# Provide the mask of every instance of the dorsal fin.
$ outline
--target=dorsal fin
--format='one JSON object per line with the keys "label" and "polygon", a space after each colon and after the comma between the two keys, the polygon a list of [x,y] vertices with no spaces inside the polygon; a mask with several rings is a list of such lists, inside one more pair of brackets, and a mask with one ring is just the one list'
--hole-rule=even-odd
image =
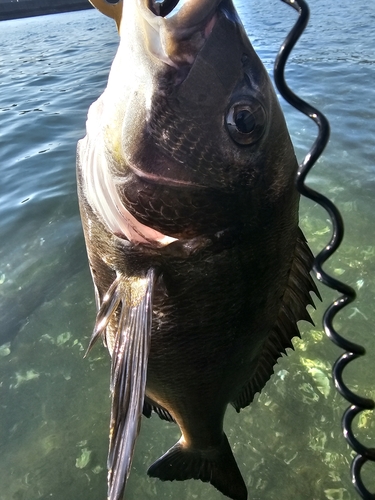
{"label": "dorsal fin", "polygon": [[92,5],[102,13],[107,16],[115,20],[117,25],[118,31],[120,31],[120,27],[122,16],[123,0],[120,0],[116,3],[111,3],[104,0],[89,0]]}
{"label": "dorsal fin", "polygon": [[278,319],[264,346],[262,354],[259,358],[256,373],[232,403],[237,412],[249,405],[252,401],[256,393],[261,391],[273,373],[277,359],[284,353],[286,348],[293,348],[292,338],[299,335],[297,324],[298,320],[303,320],[313,323],[309,314],[306,309],[307,305],[315,306],[309,293],[313,291],[320,300],[321,298],[319,292],[310,274],[314,258],[308,246],[301,230],[299,229],[293,262],[290,272],[288,284],[284,294],[283,301],[279,311]]}

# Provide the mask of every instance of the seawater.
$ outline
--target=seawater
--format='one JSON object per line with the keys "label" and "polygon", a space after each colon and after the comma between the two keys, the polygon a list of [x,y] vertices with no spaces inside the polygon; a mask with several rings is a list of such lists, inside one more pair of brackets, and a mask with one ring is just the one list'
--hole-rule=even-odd
{"label": "seawater", "polygon": [[[75,173],[75,142],[84,135],[87,109],[103,90],[118,41],[114,23],[94,10],[0,23],[0,231],[0,500],[72,499],[103,500],[106,496],[106,464],[109,412],[109,362],[106,350],[97,345],[88,358],[82,360],[92,329],[95,313],[93,290],[88,270],[77,203]],[[347,227],[343,244],[325,269],[356,288],[358,299],[338,315],[334,325],[342,335],[367,346],[366,357],[349,365],[344,378],[352,389],[375,399],[374,354],[375,244],[374,240],[375,186],[374,144],[375,130],[375,4],[364,0],[333,2],[310,0],[312,21],[291,57],[286,74],[290,87],[326,114],[332,126],[331,142],[308,178],[308,184],[333,200],[341,211]],[[295,352],[289,351],[275,367],[275,374],[257,399],[238,415],[229,407],[225,427],[252,499],[346,500],[358,498],[350,482],[349,467],[352,454],[341,434],[340,416],[347,405],[332,386],[331,365],[341,352],[322,334],[321,321],[323,310],[338,294],[320,287],[324,300],[313,314],[316,327],[301,323],[302,340],[295,339]],[[154,417],[143,421],[127,491],[127,499],[224,499],[212,486],[196,481],[165,483],[146,477],[146,468],[180,437],[177,428]],[[270,72],[278,48],[297,14],[280,1],[261,2],[238,0],[238,9],[256,50]],[[312,202],[301,200],[301,225],[315,253],[329,241],[332,228],[327,214]],[[299,161],[307,153],[317,133],[315,124],[283,102],[287,121]],[[356,419],[355,432],[366,445],[375,447],[375,418],[370,411]],[[363,476],[369,490],[375,491],[374,468],[366,467]]]}

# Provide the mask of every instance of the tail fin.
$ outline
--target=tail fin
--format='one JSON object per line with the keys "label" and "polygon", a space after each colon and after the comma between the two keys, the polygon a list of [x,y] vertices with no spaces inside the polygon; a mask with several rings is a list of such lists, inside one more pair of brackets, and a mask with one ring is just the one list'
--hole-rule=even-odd
{"label": "tail fin", "polygon": [[180,441],[174,445],[171,449],[155,462],[147,471],[148,475],[152,477],[157,477],[163,481],[170,480],[200,479],[204,482],[209,482],[221,492],[225,495],[234,500],[247,500],[247,489],[230,447],[227,437],[223,434],[222,442],[218,448],[203,450],[197,450],[186,447]]}

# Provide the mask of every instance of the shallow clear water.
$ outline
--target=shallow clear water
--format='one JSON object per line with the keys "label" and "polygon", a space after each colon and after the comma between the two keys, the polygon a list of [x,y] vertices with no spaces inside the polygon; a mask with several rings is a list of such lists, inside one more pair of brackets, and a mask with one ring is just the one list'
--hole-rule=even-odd
{"label": "shallow clear water", "polygon": [[[118,39],[113,23],[93,10],[0,23],[0,46],[7,48],[0,53],[0,212],[0,423],[0,500],[72,499],[103,500],[106,495],[106,463],[109,411],[109,362],[105,349],[97,346],[87,359],[82,359],[94,321],[95,309],[78,211],[75,178],[75,150],[77,140],[83,136],[87,108],[102,93]],[[335,2],[311,0],[311,23],[289,63],[287,77],[291,87],[327,114],[332,128],[331,143],[309,177],[309,185],[329,196],[342,212],[346,225],[345,243],[326,267],[357,290],[359,298],[338,316],[335,325],[342,334],[367,346],[367,355],[348,369],[345,378],[351,387],[375,399],[374,352],[375,244],[374,240],[375,186],[374,138],[375,134],[375,5],[364,0]],[[229,408],[226,420],[226,430],[253,500],[297,498],[301,500],[345,500],[357,498],[349,480],[350,451],[341,435],[340,422],[345,403],[332,387],[330,364],[341,352],[321,334],[321,314],[335,293],[322,289],[324,300],[314,315],[316,328],[302,324],[303,340],[295,342],[296,351],[281,359],[260,398],[238,415]],[[212,500],[224,497],[213,488],[200,482],[164,483],[146,477],[146,468],[179,438],[177,428],[154,417],[143,422],[126,499],[206,498]],[[280,1],[258,2],[238,2],[239,11],[254,45],[270,72],[278,46],[295,18],[295,12]],[[301,209],[301,225],[314,251],[318,250],[329,240],[330,224],[323,210],[304,200]],[[299,160],[307,152],[315,136],[316,126],[287,105],[283,106]],[[375,448],[375,418],[368,412],[358,420],[358,434],[367,445]],[[374,469],[368,468],[364,475],[368,487],[375,492]]]}

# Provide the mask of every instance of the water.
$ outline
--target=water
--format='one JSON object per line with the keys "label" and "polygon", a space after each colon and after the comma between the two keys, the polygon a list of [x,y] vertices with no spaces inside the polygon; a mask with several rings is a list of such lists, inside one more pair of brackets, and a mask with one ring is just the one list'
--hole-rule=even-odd
{"label": "water", "polygon": [[[97,346],[87,360],[82,359],[93,324],[95,311],[91,281],[88,271],[77,204],[75,176],[75,149],[77,140],[83,136],[87,108],[102,92],[118,40],[113,22],[93,10],[0,23],[0,69],[0,156],[1,160],[0,335],[0,500],[72,499],[103,500],[106,494],[106,463],[109,411],[109,365],[106,350]],[[369,354],[349,367],[344,378],[352,388],[375,399],[373,360],[375,353],[373,301],[375,294],[375,244],[374,240],[375,186],[374,144],[375,130],[375,5],[364,0],[335,2],[311,0],[311,24],[288,65],[287,78],[292,88],[327,114],[332,127],[331,143],[309,177],[309,184],[329,196],[341,210],[347,226],[344,244],[326,268],[358,290],[358,300],[339,315],[335,324],[341,333],[365,345]],[[253,404],[238,415],[229,408],[225,426],[252,499],[348,500],[357,498],[349,478],[350,451],[341,436],[340,421],[345,403],[332,387],[330,364],[341,352],[324,337],[320,328],[322,311],[336,295],[323,289],[324,302],[314,314],[316,328],[302,325],[303,340],[295,342],[296,350],[279,361],[273,378]],[[126,499],[224,499],[213,487],[200,482],[164,483],[146,477],[146,468],[179,438],[177,428],[154,417],[143,422]],[[257,50],[270,72],[277,49],[296,16],[294,11],[279,1],[261,2],[239,2],[239,10]],[[330,224],[323,210],[304,200],[301,209],[301,225],[315,252],[329,240]],[[315,136],[316,126],[287,105],[283,106],[299,160],[305,155]],[[375,418],[368,412],[358,420],[356,432],[367,446],[375,446]],[[367,486],[375,492],[373,468],[363,470]]]}

